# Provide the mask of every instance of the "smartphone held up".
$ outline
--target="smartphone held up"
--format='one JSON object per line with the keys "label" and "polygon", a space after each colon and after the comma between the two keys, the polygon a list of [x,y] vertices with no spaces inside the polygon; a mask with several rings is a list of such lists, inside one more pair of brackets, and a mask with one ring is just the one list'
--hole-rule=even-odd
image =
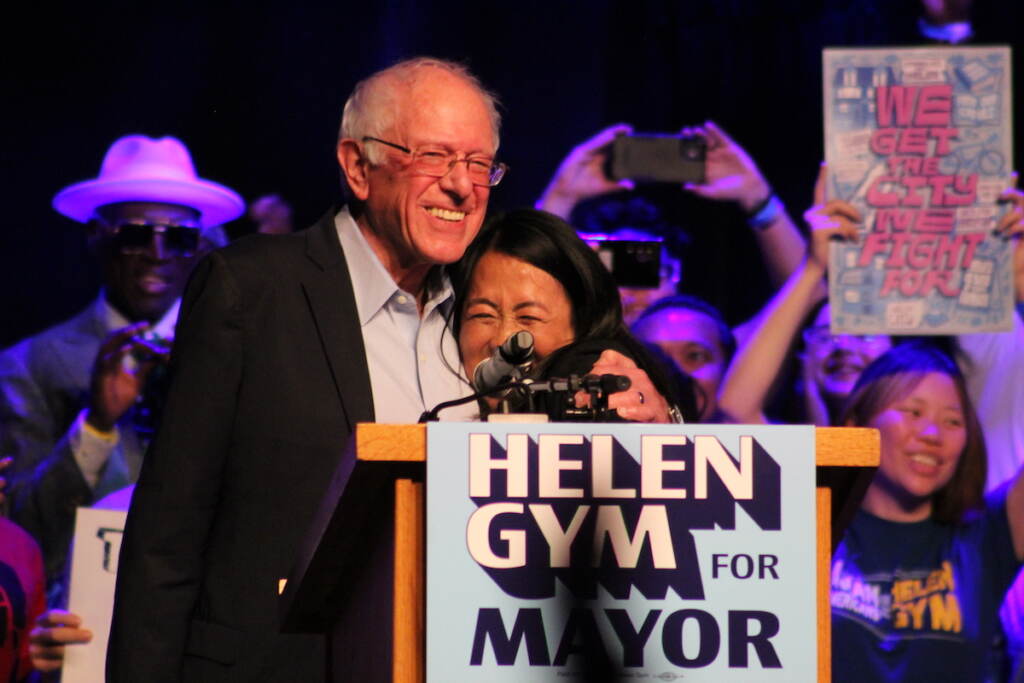
{"label": "smartphone held up", "polygon": [[618,135],[609,147],[605,169],[607,176],[615,180],[628,179],[642,183],[658,182],[673,183],[704,183],[707,142],[702,136],[690,136],[659,134]]}

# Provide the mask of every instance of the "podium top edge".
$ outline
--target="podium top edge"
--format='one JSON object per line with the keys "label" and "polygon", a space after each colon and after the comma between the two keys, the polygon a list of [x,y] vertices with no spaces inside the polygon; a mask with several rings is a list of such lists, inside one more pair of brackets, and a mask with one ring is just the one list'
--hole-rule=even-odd
{"label": "podium top edge", "polygon": [[[359,423],[355,432],[358,460],[377,462],[426,462],[426,424],[397,424]],[[852,427],[816,427],[815,432],[816,466],[843,466],[874,467],[879,464],[880,450],[880,436],[878,430],[872,428]]]}

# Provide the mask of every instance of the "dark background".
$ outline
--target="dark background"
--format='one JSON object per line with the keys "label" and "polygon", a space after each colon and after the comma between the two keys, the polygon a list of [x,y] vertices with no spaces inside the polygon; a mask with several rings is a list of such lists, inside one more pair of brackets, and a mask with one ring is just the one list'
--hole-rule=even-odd
{"label": "dark background", "polygon": [[[337,2],[312,5],[276,0],[266,2],[154,3],[27,3],[6,16],[1,52],[4,67],[2,181],[5,210],[0,232],[0,348],[73,314],[94,297],[100,280],[86,253],[83,229],[49,208],[53,194],[68,184],[97,176],[103,153],[115,138],[130,133],[179,136],[190,148],[200,176],[230,185],[249,200],[273,190],[294,204],[297,227],[309,224],[341,197],[333,147],[343,103],[357,79],[404,57],[427,54],[464,61],[505,104],[501,156],[513,169],[491,196],[492,209],[532,204],[567,150],[606,125],[625,120],[643,131],[668,131],[712,117],[750,152],[796,217],[807,207],[822,148],[820,49],[826,45],[915,44],[915,0],[724,0],[540,2]],[[747,228],[732,210],[683,197],[674,187],[651,192],[670,220],[689,234],[683,286],[721,306],[734,322],[757,309],[768,290]],[[1024,26],[1020,0],[977,0],[975,26],[980,43],[1012,43]],[[1021,49],[1016,49],[1017,112],[1021,111]]]}

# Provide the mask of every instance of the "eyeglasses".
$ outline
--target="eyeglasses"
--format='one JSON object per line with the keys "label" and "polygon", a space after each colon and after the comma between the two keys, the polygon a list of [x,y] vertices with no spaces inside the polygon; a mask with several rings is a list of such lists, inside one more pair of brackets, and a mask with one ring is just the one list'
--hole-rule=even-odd
{"label": "eyeglasses", "polygon": [[806,328],[803,332],[803,339],[808,346],[813,345],[823,346],[828,344],[835,345],[841,345],[856,346],[860,348],[881,348],[889,345],[890,341],[888,335],[832,335],[828,324]]}
{"label": "eyeglasses", "polygon": [[465,157],[460,159],[456,153],[439,147],[423,147],[413,150],[400,145],[370,136],[364,136],[362,142],[371,141],[385,145],[411,155],[413,168],[420,173],[435,177],[444,177],[453,169],[456,163],[465,162],[470,180],[474,185],[489,187],[497,186],[508,170],[508,165],[486,157]]}
{"label": "eyeglasses", "polygon": [[174,225],[143,223],[124,223],[114,226],[114,242],[122,254],[137,254],[147,252],[152,245],[155,233],[161,235],[164,249],[173,256],[184,257],[189,257],[195,254],[199,245],[200,229],[193,227]]}

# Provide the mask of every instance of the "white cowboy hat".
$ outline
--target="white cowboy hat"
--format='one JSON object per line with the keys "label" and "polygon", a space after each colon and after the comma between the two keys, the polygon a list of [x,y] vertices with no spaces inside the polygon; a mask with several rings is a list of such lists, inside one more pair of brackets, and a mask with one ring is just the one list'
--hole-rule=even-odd
{"label": "white cowboy hat", "polygon": [[173,137],[155,139],[142,135],[129,135],[115,141],[105,155],[98,178],[73,184],[60,191],[53,199],[53,208],[60,213],[79,222],[86,222],[92,218],[97,208],[109,204],[132,201],[166,203],[186,206],[199,211],[201,228],[219,225],[239,217],[245,209],[244,201],[236,192],[222,185],[197,177],[189,152],[181,141]]}

